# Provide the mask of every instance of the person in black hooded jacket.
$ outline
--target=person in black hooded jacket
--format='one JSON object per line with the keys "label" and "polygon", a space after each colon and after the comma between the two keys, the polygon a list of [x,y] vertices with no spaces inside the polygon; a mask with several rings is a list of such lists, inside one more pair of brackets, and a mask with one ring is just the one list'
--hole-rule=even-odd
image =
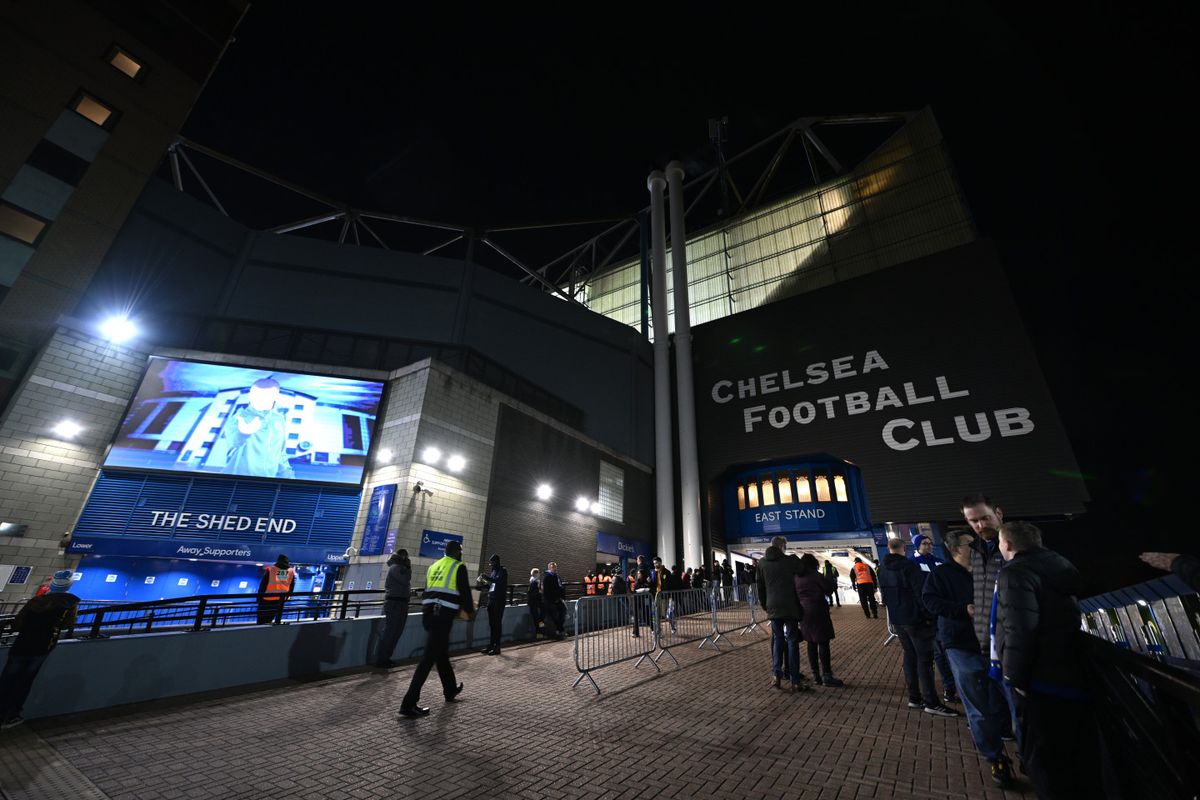
{"label": "person in black hooded jacket", "polygon": [[999,529],[999,548],[1007,563],[999,574],[995,599],[994,660],[998,660],[1004,682],[1012,688],[1020,727],[1018,738],[1023,767],[1041,798],[1101,797],[1099,730],[1089,702],[1086,664],[1082,656],[1079,608],[1075,597],[1083,584],[1078,570],[1059,554],[1043,547],[1040,529],[1026,522],[1006,522]]}

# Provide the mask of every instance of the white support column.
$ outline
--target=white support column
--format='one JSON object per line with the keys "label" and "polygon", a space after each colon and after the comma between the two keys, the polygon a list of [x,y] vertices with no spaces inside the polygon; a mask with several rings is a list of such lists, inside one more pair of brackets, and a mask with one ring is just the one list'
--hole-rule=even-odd
{"label": "white support column", "polygon": [[657,518],[657,554],[668,568],[676,562],[673,475],[673,463],[669,336],[664,205],[664,190],[666,183],[663,173],[656,170],[650,174],[647,184],[651,194],[652,302],[655,393],[655,447]]}
{"label": "white support column", "polygon": [[681,495],[681,514],[684,566],[695,568],[702,565],[704,552],[701,519],[700,494],[690,322],[690,308],[684,216],[683,187],[684,170],[680,162],[673,161],[667,165],[666,174],[669,188],[675,329],[677,411],[680,457]]}

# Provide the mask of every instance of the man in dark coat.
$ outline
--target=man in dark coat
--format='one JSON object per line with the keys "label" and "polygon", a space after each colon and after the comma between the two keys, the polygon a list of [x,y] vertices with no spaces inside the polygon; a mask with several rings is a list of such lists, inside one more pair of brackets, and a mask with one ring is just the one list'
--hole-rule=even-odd
{"label": "man in dark coat", "polygon": [[[565,617],[565,589],[557,573],[557,562],[549,562],[542,580],[542,592],[547,624],[547,636],[560,640],[564,639]],[[552,626],[554,631],[549,631]]]}
{"label": "man in dark coat", "polygon": [[802,610],[802,618],[799,624],[800,637],[806,642],[810,667],[815,684],[833,687],[843,686],[844,682],[834,676],[831,666],[830,641],[834,638],[834,629],[829,610],[828,595],[833,589],[832,583],[819,572],[819,566],[815,557],[807,553],[800,558],[800,573],[794,577],[795,591]]}
{"label": "man in dark coat", "polygon": [[387,562],[388,570],[385,580],[385,596],[384,605],[385,627],[379,642],[376,658],[376,667],[387,668],[393,665],[392,658],[395,648],[406,626],[408,615],[408,606],[411,593],[411,563],[406,549],[401,549],[394,552]]}
{"label": "man in dark coat", "polygon": [[827,598],[827,604],[832,607],[835,603],[840,609],[840,593],[838,589],[839,570],[826,558],[823,567],[823,576],[831,588]]}
{"label": "man in dark coat", "polygon": [[1062,556],[1043,547],[1040,529],[1026,522],[1002,523],[999,533],[1000,550],[1008,563],[999,576],[995,601],[995,650],[1005,683],[1012,687],[1020,725],[1018,740],[1023,766],[1041,799],[1101,797],[1099,731],[1084,678],[1088,673],[1079,642],[1080,613],[1076,597],[1083,583],[1077,569]]}
{"label": "man in dark coat", "polygon": [[774,687],[782,688],[785,654],[792,691],[805,691],[811,688],[799,669],[799,636],[798,623],[802,613],[796,594],[794,579],[799,572],[799,560],[785,556],[787,541],[784,537],[775,537],[759,563],[756,579],[759,604],[765,611],[771,623]]}
{"label": "man in dark coat", "polygon": [[490,629],[490,639],[489,646],[481,652],[485,655],[501,655],[502,623],[504,611],[507,601],[507,591],[508,577],[507,570],[501,564],[499,554],[493,554],[489,560],[489,572],[484,576],[487,587],[487,600],[486,604]]}
{"label": "man in dark coat", "polygon": [[936,567],[926,580],[921,598],[927,610],[937,616],[937,637],[951,667],[955,683],[958,688],[973,740],[979,753],[988,761],[994,783],[1001,788],[1008,788],[1012,782],[1011,763],[1005,752],[1003,737],[1009,723],[1008,705],[997,683],[988,678],[988,663],[981,655],[968,607],[974,602],[973,582],[970,569],[973,536],[965,530],[958,531],[950,530],[943,534],[943,545],[952,560]]}
{"label": "man in dark coat", "polygon": [[[986,661],[990,659],[991,637],[989,625],[991,604],[1000,570],[1005,562],[998,546],[998,530],[1003,522],[1004,514],[1002,508],[986,495],[978,493],[965,497],[961,503],[961,510],[965,520],[977,537],[971,544],[971,557],[970,566],[973,582],[974,601],[968,608],[980,647],[981,657]],[[1018,726],[1011,690],[1007,685],[1002,685],[1001,689],[1009,711],[1009,720],[1005,733],[1010,736],[1016,733]]]}
{"label": "man in dark coat", "polygon": [[923,708],[925,713],[943,717],[957,717],[958,713],[938,701],[933,674],[933,646],[935,633],[932,616],[921,602],[919,593],[924,581],[919,567],[905,556],[905,542],[901,539],[890,539],[888,543],[889,554],[882,561],[878,574],[881,595],[886,605],[890,621],[900,641],[903,651],[903,668],[909,696],[908,708],[913,709]]}
{"label": "man in dark coat", "polygon": [[62,631],[74,624],[80,598],[70,592],[73,575],[72,570],[62,570],[54,573],[47,593],[30,599],[21,609],[12,622],[12,628],[19,633],[11,646],[3,672],[0,676],[0,728],[10,728],[21,724],[25,721],[20,714],[38,673],[49,655],[55,647]]}

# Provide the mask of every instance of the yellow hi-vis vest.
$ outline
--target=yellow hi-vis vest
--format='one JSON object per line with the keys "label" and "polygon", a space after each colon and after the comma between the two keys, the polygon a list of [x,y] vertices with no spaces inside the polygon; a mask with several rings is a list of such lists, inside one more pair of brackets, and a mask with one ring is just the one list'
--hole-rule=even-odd
{"label": "yellow hi-vis vest", "polygon": [[422,605],[439,605],[455,611],[460,610],[460,602],[456,579],[461,562],[448,556],[444,556],[428,568],[426,579],[426,586],[422,598]]}

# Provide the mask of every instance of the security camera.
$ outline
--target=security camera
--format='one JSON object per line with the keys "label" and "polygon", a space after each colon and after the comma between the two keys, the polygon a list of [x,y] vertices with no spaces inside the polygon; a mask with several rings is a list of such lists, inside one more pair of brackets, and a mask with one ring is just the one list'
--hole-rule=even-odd
{"label": "security camera", "polygon": [[428,489],[424,488],[423,482],[419,481],[414,485],[413,492],[414,495],[423,494],[430,497],[434,495],[434,492]]}
{"label": "security camera", "polygon": [[352,546],[348,546],[344,553],[344,557],[348,559],[354,557],[359,553],[358,549]]}

